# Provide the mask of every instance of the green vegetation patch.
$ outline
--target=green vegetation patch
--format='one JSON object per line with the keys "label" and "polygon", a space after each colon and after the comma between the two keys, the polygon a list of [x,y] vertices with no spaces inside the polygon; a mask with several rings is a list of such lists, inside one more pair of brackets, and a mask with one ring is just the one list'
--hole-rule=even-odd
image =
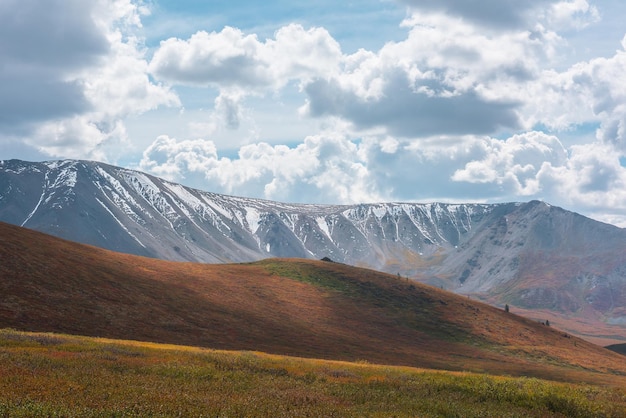
{"label": "green vegetation patch", "polygon": [[[0,417],[137,417],[204,416],[209,417],[268,416],[427,417],[626,417],[626,391],[586,385],[564,384],[525,378],[507,378],[476,374],[427,371],[418,369],[273,356],[255,352],[229,352],[141,343],[103,340],[2,330],[0,336]],[[60,341],[57,345],[44,341]]]}
{"label": "green vegetation patch", "polygon": [[[461,342],[483,347],[491,347],[490,342],[471,334],[468,330],[449,321],[439,320],[444,309],[450,309],[446,302],[429,294],[412,283],[393,276],[387,276],[388,282],[381,285],[382,273],[373,273],[367,270],[354,269],[348,274],[344,274],[338,269],[333,268],[334,263],[329,263],[329,268],[321,268],[306,262],[302,263],[277,259],[267,259],[256,263],[262,266],[271,274],[310,284],[324,288],[356,303],[364,303],[372,307],[382,309],[387,317],[394,318],[396,323],[402,324],[408,328],[422,332],[441,340],[452,342]],[[360,270],[364,274],[360,277],[354,275]]]}
{"label": "green vegetation patch", "polygon": [[361,289],[352,281],[343,278],[336,274],[331,274],[321,269],[313,269],[309,264],[273,259],[269,259],[258,262],[261,265],[271,274],[287,278],[325,288],[331,290],[335,290],[345,294],[355,296],[362,293]]}

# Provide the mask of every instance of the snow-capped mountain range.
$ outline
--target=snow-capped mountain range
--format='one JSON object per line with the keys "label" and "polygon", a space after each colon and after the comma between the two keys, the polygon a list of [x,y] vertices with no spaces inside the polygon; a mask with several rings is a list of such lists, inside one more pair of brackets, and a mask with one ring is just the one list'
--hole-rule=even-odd
{"label": "snow-capped mountain range", "polygon": [[173,260],[218,263],[251,261],[269,257],[329,258],[335,261],[399,274],[458,292],[481,295],[495,303],[508,303],[530,309],[551,309],[566,313],[582,312],[590,307],[609,323],[626,324],[626,230],[598,222],[542,202],[494,204],[388,203],[349,205],[317,205],[291,204],[222,195],[193,189],[146,174],[101,163],[70,160],[34,163],[15,160],[0,161],[0,220],[75,241],[127,253]]}
{"label": "snow-capped mountain range", "polygon": [[205,262],[239,262],[271,257],[331,258],[336,261],[382,269],[404,259],[427,258],[443,248],[450,249],[459,244],[468,233],[489,220],[490,215],[515,208],[520,205],[380,204],[344,206],[289,204],[209,193],[193,189],[139,172],[99,163],[80,161],[63,161],[32,163],[13,160],[0,162],[0,220],[49,233],[61,237],[118,251],[166,259]]}

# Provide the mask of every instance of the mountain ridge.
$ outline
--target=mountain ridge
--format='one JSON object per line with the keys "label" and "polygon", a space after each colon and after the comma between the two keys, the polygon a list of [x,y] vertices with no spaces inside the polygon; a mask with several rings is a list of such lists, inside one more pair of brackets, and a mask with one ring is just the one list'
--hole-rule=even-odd
{"label": "mountain ridge", "polygon": [[[70,206],[79,217],[90,217],[90,210],[114,219],[129,236],[120,238],[130,248],[129,241],[134,241],[135,246],[147,250],[142,237],[135,235],[120,212],[134,222],[134,229],[144,226],[158,214],[161,221],[184,238],[190,223],[198,229],[214,227],[204,232],[227,234],[234,223],[250,236],[240,236],[243,245],[256,252],[255,257],[299,255],[315,258],[324,255],[336,260],[358,264],[369,257],[358,258],[358,252],[366,251],[361,247],[340,253],[333,245],[334,227],[346,227],[337,223],[343,216],[351,221],[350,230],[344,234],[359,242],[380,235],[380,241],[398,241],[406,237],[409,241],[402,244],[415,244],[413,249],[422,250],[427,254],[434,252],[433,246],[456,245],[460,235],[472,228],[473,215],[479,220],[493,208],[508,204],[442,204],[385,203],[345,205],[289,204],[254,198],[242,198],[212,193],[186,187],[137,171],[94,162],[69,160],[35,163],[29,163],[18,160],[0,161],[0,172],[3,176],[0,193],[0,216],[3,221],[59,235],[63,233],[70,235],[77,231],[53,230],[60,226],[54,210]],[[129,252],[182,261],[212,261],[204,258],[215,258],[217,262],[249,261],[237,258],[251,255],[234,254],[232,259],[220,258],[218,254],[203,254],[194,247],[192,252],[181,248],[176,255],[154,249],[154,254],[147,254],[140,249]],[[17,208],[10,194],[15,194],[11,183],[20,179],[29,189],[17,187],[23,200]],[[272,239],[284,232],[286,226],[297,239],[294,249],[289,249],[289,238],[284,242]],[[89,203],[84,190],[87,184],[105,196]],[[396,225],[383,225],[382,221],[397,217]],[[410,227],[421,241],[414,236],[400,233]],[[213,225],[198,225],[197,219],[213,221]],[[37,180],[41,186],[33,188],[39,192],[30,189]],[[105,241],[93,244],[106,248]],[[344,260],[347,254],[353,255],[351,260]],[[192,246],[191,239],[186,239],[187,246]],[[248,242],[252,235],[254,243]]]}

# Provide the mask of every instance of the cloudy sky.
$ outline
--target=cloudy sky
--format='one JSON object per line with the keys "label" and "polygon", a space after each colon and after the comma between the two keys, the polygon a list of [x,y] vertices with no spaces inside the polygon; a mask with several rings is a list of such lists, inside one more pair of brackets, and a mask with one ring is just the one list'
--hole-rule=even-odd
{"label": "cloudy sky", "polygon": [[622,0],[382,0],[294,2],[283,0],[269,2],[220,0],[1,0],[0,5],[0,157],[35,161],[65,158],[91,159],[138,169],[208,191],[291,202],[316,203],[346,203],[392,201],[495,202],[541,200],[626,228],[626,24],[626,3]]}

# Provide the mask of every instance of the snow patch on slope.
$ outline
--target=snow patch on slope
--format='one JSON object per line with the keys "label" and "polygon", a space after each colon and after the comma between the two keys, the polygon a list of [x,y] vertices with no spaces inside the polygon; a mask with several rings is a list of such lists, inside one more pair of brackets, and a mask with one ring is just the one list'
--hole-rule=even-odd
{"label": "snow patch on slope", "polygon": [[145,225],[145,221],[138,212],[142,213],[150,218],[153,218],[151,214],[147,212],[143,213],[141,207],[124,186],[114,177],[100,167],[96,167],[96,171],[107,183],[106,187],[102,186],[99,181],[94,182],[95,186],[99,188],[110,201],[127,215],[136,223],[141,225]]}
{"label": "snow patch on slope", "polygon": [[255,209],[250,207],[245,207],[245,216],[247,224],[252,234],[256,234],[260,224],[260,219],[261,217],[259,212]]}
{"label": "snow patch on slope", "polygon": [[320,216],[315,219],[320,230],[332,241],[332,238],[331,233],[329,229],[327,221],[325,217]]}
{"label": "snow patch on slope", "polygon": [[144,244],[133,234],[126,227],[113,213],[100,199],[96,198],[96,200],[111,216],[124,230],[124,231],[138,243],[143,247],[146,248]]}
{"label": "snow patch on slope", "polygon": [[151,181],[144,173],[134,172],[132,174],[124,172],[123,176],[126,182],[157,212],[161,214],[168,222],[171,228],[174,229],[173,222],[181,218],[173,207],[172,207],[156,184]]}

